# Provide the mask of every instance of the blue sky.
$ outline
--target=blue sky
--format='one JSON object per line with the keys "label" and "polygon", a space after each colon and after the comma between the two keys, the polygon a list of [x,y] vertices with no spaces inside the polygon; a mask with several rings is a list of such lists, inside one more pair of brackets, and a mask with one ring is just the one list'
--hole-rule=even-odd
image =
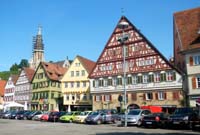
{"label": "blue sky", "polygon": [[15,63],[19,63],[23,59],[30,59],[32,55],[32,37],[37,35],[38,25],[42,25],[43,29],[42,33],[45,46],[45,57],[46,61],[56,61],[63,60],[67,57],[73,60],[77,54],[84,57],[96,61],[101,53],[118,22],[121,16],[121,8],[124,8],[124,14],[154,45],[166,58],[173,56],[173,13],[192,8],[200,7],[200,0],[0,0],[0,71],[4,71],[9,70],[10,66]]}

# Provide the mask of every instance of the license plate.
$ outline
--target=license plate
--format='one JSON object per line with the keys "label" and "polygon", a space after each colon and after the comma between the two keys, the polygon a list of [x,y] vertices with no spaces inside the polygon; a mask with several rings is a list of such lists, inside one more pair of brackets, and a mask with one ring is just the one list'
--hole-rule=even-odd
{"label": "license plate", "polygon": [[152,122],[146,122],[146,124],[152,124]]}
{"label": "license plate", "polygon": [[175,122],[177,121],[173,122],[173,124],[179,124],[179,122]]}

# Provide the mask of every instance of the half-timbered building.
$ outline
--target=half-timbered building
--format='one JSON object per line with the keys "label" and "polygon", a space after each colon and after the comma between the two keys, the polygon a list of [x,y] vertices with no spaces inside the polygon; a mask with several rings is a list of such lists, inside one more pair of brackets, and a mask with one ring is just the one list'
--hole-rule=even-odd
{"label": "half-timbered building", "polygon": [[23,105],[24,105],[24,109],[26,110],[30,110],[31,108],[32,91],[31,82],[32,78],[34,74],[35,70],[32,70],[34,69],[24,67],[21,71],[17,80],[15,87],[15,92],[14,94],[15,102],[19,103]]}
{"label": "half-timbered building", "polygon": [[[122,16],[108,41],[97,61],[97,62],[90,75],[91,87],[91,92],[93,96],[93,110],[102,109],[120,109],[120,103],[118,100],[119,96],[124,94],[124,82],[126,82],[125,85],[127,101],[128,108],[132,104],[136,104],[140,106],[145,105],[151,105],[160,106],[164,108],[181,106],[181,101],[183,97],[182,88],[182,79],[180,74],[172,65],[158,50],[128,19],[124,16]],[[128,40],[123,43],[119,43],[119,38],[123,33],[128,34]],[[129,26],[122,29],[117,26],[123,23],[129,24],[127,25]],[[125,71],[125,81],[123,80],[124,72]],[[125,49],[123,56],[123,45],[124,45]],[[125,68],[123,71],[123,63],[125,63]],[[125,57],[125,62],[123,61],[123,57]]]}

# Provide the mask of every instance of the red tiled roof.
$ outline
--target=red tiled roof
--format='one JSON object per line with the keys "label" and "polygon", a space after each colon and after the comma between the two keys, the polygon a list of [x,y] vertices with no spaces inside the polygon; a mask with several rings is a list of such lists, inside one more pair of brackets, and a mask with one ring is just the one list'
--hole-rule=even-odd
{"label": "red tiled roof", "polygon": [[59,81],[64,74],[67,70],[67,68],[64,68],[56,64],[44,62],[41,62],[41,64],[43,67],[46,73],[46,74],[49,78],[49,79],[57,81]]}
{"label": "red tiled roof", "polygon": [[183,51],[193,49],[200,48],[200,34],[196,33],[200,30],[200,7],[196,8],[179,12],[175,13],[174,16],[174,22],[179,34],[182,45],[182,47],[181,51]]}
{"label": "red tiled roof", "polygon": [[19,76],[20,75],[12,75],[10,76],[12,80],[12,81],[14,84],[15,85]]}
{"label": "red tiled roof", "polygon": [[77,56],[77,57],[88,73],[89,75],[90,73],[93,69],[96,63],[88,59],[81,56]]}
{"label": "red tiled roof", "polygon": [[0,96],[3,96],[4,95],[4,91],[6,83],[6,81],[4,80],[0,80]]}
{"label": "red tiled roof", "polygon": [[26,77],[27,76],[29,81],[31,81],[34,75],[35,71],[33,69],[29,68],[24,68],[24,72],[26,73]]}

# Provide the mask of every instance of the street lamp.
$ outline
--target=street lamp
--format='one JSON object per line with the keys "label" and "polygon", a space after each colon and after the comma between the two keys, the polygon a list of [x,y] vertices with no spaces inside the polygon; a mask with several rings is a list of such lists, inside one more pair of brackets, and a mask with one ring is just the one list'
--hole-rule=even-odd
{"label": "street lamp", "polygon": [[126,78],[126,63],[125,59],[126,55],[125,41],[127,41],[129,37],[129,34],[125,33],[124,30],[124,29],[128,27],[129,24],[126,22],[123,21],[118,24],[118,28],[122,29],[122,34],[118,39],[118,41],[122,44],[123,48],[123,78],[124,82],[123,80],[124,95],[124,101],[125,117],[125,125],[124,125],[126,128],[127,124],[127,106],[126,91],[126,80],[125,82]]}

